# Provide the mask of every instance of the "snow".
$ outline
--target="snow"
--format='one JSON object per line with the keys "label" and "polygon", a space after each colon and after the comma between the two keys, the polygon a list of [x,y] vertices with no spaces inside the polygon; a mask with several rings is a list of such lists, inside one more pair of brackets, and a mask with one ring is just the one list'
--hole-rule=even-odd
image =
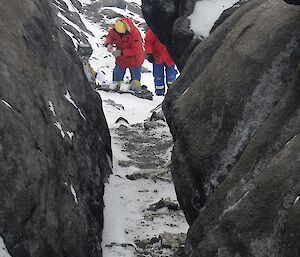
{"label": "snow", "polygon": [[6,101],[2,99],[2,102],[11,109],[12,109],[12,106]]}
{"label": "snow", "polygon": [[214,24],[218,19],[223,12],[225,10],[233,6],[233,5],[239,1],[240,0],[202,0],[204,1],[200,1],[196,2],[193,13],[187,18],[190,20],[190,28],[198,38],[204,38],[208,36],[210,31]]}
{"label": "snow", "polygon": [[73,139],[74,135],[74,132],[68,131],[66,132],[70,139]]}
{"label": "snow", "polygon": [[[173,184],[165,181],[156,181],[156,184],[150,179],[142,179],[138,181],[131,181],[125,177],[139,170],[135,166],[121,167],[118,162],[129,160],[128,153],[123,151],[122,146],[123,143],[116,132],[121,123],[115,123],[118,118],[122,117],[128,121],[130,125],[142,122],[151,115],[151,111],[158,106],[162,102],[164,98],[160,96],[154,96],[152,101],[138,98],[130,94],[124,94],[108,92],[97,90],[102,99],[103,109],[111,134],[113,157],[112,161],[107,154],[107,159],[113,170],[113,174],[109,178],[105,186],[105,191],[104,200],[105,204],[104,213],[104,224],[102,248],[104,257],[115,257],[119,256],[130,257],[135,256],[134,241],[137,237],[142,239],[156,236],[165,231],[174,233],[187,232],[188,226],[182,212],[180,217],[176,222],[176,226],[170,226],[174,221],[172,216],[165,215],[163,219],[155,218],[154,220],[144,221],[145,210],[152,204],[157,202],[162,198],[169,198],[173,201],[177,200]],[[92,34],[86,33],[66,18],[59,12],[58,16],[81,32],[85,34],[93,49],[93,53],[89,61],[91,65],[98,73],[96,83],[102,84],[103,83],[108,84],[112,83],[112,71],[115,65],[115,58],[109,53],[104,45],[104,37],[107,33],[107,29],[101,28],[101,23],[113,26],[116,19],[107,19],[94,23],[87,18],[82,13],[78,12],[87,30],[92,32]],[[154,83],[152,73],[142,73],[141,83],[147,86],[150,91],[154,92]],[[64,97],[75,106],[81,114],[80,110],[72,99],[68,90]],[[127,16],[126,10],[110,7],[105,7]],[[152,64],[145,60],[143,66],[152,72]],[[144,22],[143,18],[137,15],[129,16],[139,22]],[[74,39],[72,33],[66,32],[72,39],[75,47],[77,47],[78,42]],[[71,184],[70,188],[76,202],[77,202],[76,192]],[[125,76],[125,81],[130,81],[130,74],[128,69]],[[119,247],[114,244],[125,244],[132,245],[129,247]],[[64,133],[61,126],[57,121],[56,126],[60,129],[62,136]],[[170,151],[169,150],[163,158],[170,159]],[[83,4],[89,4],[90,1],[79,0]],[[129,1],[141,4],[141,0]],[[143,39],[146,34],[140,29]],[[157,210],[158,213],[166,210]],[[114,247],[107,247],[109,245]],[[66,132],[69,137],[71,136]]]}
{"label": "snow", "polygon": [[113,173],[109,180],[109,184],[106,184],[104,198],[105,204],[104,213],[105,221],[104,219],[103,241],[102,245],[103,249],[103,256],[108,257],[124,256],[129,257],[134,256],[134,248],[130,248],[125,251],[121,248],[122,256],[117,250],[107,246],[113,243],[126,244],[132,244],[135,239],[140,239],[158,237],[160,233],[166,231],[174,233],[186,232],[188,227],[183,218],[182,221],[177,221],[177,226],[172,227],[168,226],[173,222],[171,217],[164,216],[164,219],[156,219],[147,222],[144,218],[145,213],[144,210],[148,208],[150,204],[156,203],[162,198],[170,197],[172,201],[176,199],[175,191],[172,183],[168,183],[161,181],[154,183],[151,180],[143,179],[138,182],[126,179],[126,175],[138,170],[137,168],[133,167],[124,168],[119,166],[117,160],[128,160],[126,153],[122,152],[120,148],[121,143],[113,135],[112,142],[112,148],[114,156],[114,166]]}
{"label": "snow", "polygon": [[140,0],[131,0],[128,2],[133,2],[139,5],[143,4],[142,3],[142,1]]}
{"label": "snow", "polygon": [[67,5],[69,10],[73,12],[78,12],[78,11],[72,4],[70,0],[64,0],[64,1]]}
{"label": "snow", "polygon": [[74,201],[78,204],[78,201],[75,189],[74,189],[73,185],[70,185],[70,189],[73,196],[74,197]]}
{"label": "snow", "polygon": [[48,101],[50,111],[52,112],[53,116],[57,116],[56,115],[53,104],[51,101]]}
{"label": "snow", "polygon": [[60,131],[62,138],[66,137],[65,136],[65,134],[62,128],[62,124],[61,126],[60,122],[56,121],[54,124]]}
{"label": "snow", "polygon": [[11,256],[8,252],[3,240],[1,236],[0,239],[0,257],[11,257]]}
{"label": "snow", "polygon": [[[127,94],[113,93],[114,94],[113,98],[116,103],[120,103],[124,108],[124,110],[104,104],[103,107],[104,111],[107,121],[111,128],[117,127],[120,125],[114,123],[120,116],[128,120],[129,124],[133,124],[143,122],[152,109],[159,105],[163,99],[158,97],[154,97],[153,101],[146,100],[137,98],[137,97]],[[98,91],[103,101],[108,100],[112,98],[112,93],[101,91]]]}
{"label": "snow", "polygon": [[65,97],[78,111],[81,117],[85,120],[86,120],[86,119],[79,107],[78,107],[71,97],[70,93],[69,92],[68,90],[65,95]]}

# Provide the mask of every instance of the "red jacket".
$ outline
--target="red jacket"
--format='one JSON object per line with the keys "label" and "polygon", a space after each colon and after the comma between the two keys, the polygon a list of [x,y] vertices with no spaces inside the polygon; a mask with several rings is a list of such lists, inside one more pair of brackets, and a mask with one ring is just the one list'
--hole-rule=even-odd
{"label": "red jacket", "polygon": [[122,55],[116,58],[116,64],[120,65],[123,68],[138,68],[143,64],[144,60],[144,53],[142,45],[142,40],[140,32],[129,18],[122,18],[126,25],[128,31],[126,34],[122,35],[116,32],[115,28],[111,28],[106,38],[106,44],[115,44],[117,49],[122,50]]}
{"label": "red jacket", "polygon": [[174,62],[169,54],[167,49],[165,45],[161,43],[152,31],[153,30],[149,29],[146,34],[145,41],[145,46],[146,54],[152,54],[154,58],[156,64],[164,64],[168,66],[169,67],[174,64]]}

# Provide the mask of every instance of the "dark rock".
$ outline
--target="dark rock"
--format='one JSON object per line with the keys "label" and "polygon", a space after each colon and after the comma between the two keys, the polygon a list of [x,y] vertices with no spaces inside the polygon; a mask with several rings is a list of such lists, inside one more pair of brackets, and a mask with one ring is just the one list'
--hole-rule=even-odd
{"label": "dark rock", "polygon": [[124,110],[125,109],[123,105],[117,103],[113,100],[112,99],[108,99],[103,101],[106,102],[107,105],[110,105],[114,107],[119,110]]}
{"label": "dark rock", "polygon": [[186,256],[195,257],[203,256],[207,257],[258,256],[299,256],[299,223],[296,217],[300,215],[299,202],[294,201],[299,194],[300,182],[299,170],[300,166],[299,152],[300,146],[300,89],[300,8],[286,4],[280,0],[253,0],[246,3],[233,13],[207,38],[196,47],[188,59],[180,76],[168,93],[163,104],[163,109],[175,142],[172,154],[172,173],[179,202],[191,227],[188,234],[186,245]]}
{"label": "dark rock", "polygon": [[144,18],[149,26],[158,37],[160,41],[166,45],[178,67],[181,71],[184,66],[186,59],[185,57],[189,55],[193,49],[201,40],[195,39],[193,40],[194,33],[189,29],[189,20],[186,18],[192,13],[196,0],[185,0],[181,1],[175,0],[142,0],[142,10]]}
{"label": "dark rock", "polygon": [[83,22],[82,21],[78,13],[69,11],[68,12],[64,12],[63,15],[64,16],[70,21],[75,24],[83,31],[93,36],[93,33],[87,29]]}
{"label": "dark rock", "polygon": [[175,253],[173,257],[186,257],[185,253],[185,249],[184,246],[180,246]]}
{"label": "dark rock", "polygon": [[87,41],[87,37],[81,30],[80,32],[77,30],[72,26],[66,23],[63,23],[63,29],[71,33],[72,35],[73,33],[73,39],[75,39],[76,40],[78,44],[84,43],[85,44],[89,44],[88,39]]}
{"label": "dark rock", "polygon": [[129,124],[128,120],[122,117],[120,117],[115,121],[116,125],[118,123],[122,123]]}
{"label": "dark rock", "polygon": [[284,0],[285,2],[289,4],[300,5],[300,1],[298,0]]}
{"label": "dark rock", "polygon": [[137,3],[131,2],[127,2],[123,0],[98,0],[100,1],[95,1],[90,3],[90,4],[84,6],[81,10],[84,14],[86,14],[89,18],[90,19],[95,22],[100,22],[103,17],[99,12],[99,10],[104,9],[104,7],[116,7],[124,10],[126,9],[133,13],[140,15],[141,15],[141,7],[136,4]]}
{"label": "dark rock", "polygon": [[163,168],[166,163],[166,159],[165,154],[169,150],[173,143],[170,136],[166,123],[164,125],[160,124],[162,130],[160,131],[149,129],[145,131],[143,123],[139,123],[126,127],[128,126],[121,125],[116,131],[120,138],[124,140],[124,149],[129,153],[128,157],[132,160],[132,165],[137,167],[141,169],[150,170],[153,172],[153,169],[158,169]]}
{"label": "dark rock", "polygon": [[160,242],[160,239],[157,237],[153,237],[152,239],[151,237],[150,244],[154,244]]}
{"label": "dark rock", "polygon": [[238,9],[248,2],[250,0],[240,0],[230,8],[229,8],[225,10],[214,24],[214,25],[210,31],[210,34],[217,28],[229,17]]}
{"label": "dark rock", "polygon": [[108,18],[108,19],[121,18],[124,16],[119,13],[114,11],[115,10],[108,9],[104,9],[100,11],[100,13]]}
{"label": "dark rock", "polygon": [[[1,94],[0,111],[0,170],[1,174],[0,185],[1,190],[0,199],[0,234],[11,256],[38,257],[63,257],[102,256],[101,241],[104,182],[111,171],[110,166],[112,155],[110,144],[110,136],[103,112],[101,100],[98,94],[90,88],[82,69],[82,65],[71,41],[63,32],[58,24],[49,1],[41,0],[7,1],[0,1],[1,14],[0,19],[0,90]],[[68,100],[69,96],[76,104],[79,110]]]}
{"label": "dark rock", "polygon": [[170,199],[161,199],[159,202],[152,204],[149,206],[148,210],[152,211],[156,211],[157,210],[165,207],[170,210],[179,210],[179,208],[178,204],[170,201]]}
{"label": "dark rock", "polygon": [[118,243],[112,242],[111,244],[107,245],[104,246],[107,247],[111,248],[115,246],[121,247],[124,248],[132,248],[136,249],[136,248],[133,244],[127,243]]}
{"label": "dark rock", "polygon": [[186,234],[182,233],[174,233],[164,232],[159,235],[163,249],[164,248],[173,248],[177,249],[178,248],[183,246],[181,245],[184,245],[186,238]]}
{"label": "dark rock", "polygon": [[137,247],[139,248],[146,249],[150,244],[151,246],[150,240],[151,239],[146,239],[142,240],[136,240],[134,241]]}
{"label": "dark rock", "polygon": [[159,127],[164,127],[165,125],[157,121],[151,120],[144,122],[144,129],[146,130],[155,129]]}
{"label": "dark rock", "polygon": [[70,0],[70,1],[74,7],[78,10],[81,10],[82,6],[81,2],[80,2],[77,0]]}
{"label": "dark rock", "polygon": [[160,112],[156,112],[154,111],[151,116],[150,119],[150,121],[156,121],[160,120],[165,121],[165,119],[164,115],[162,111]]}
{"label": "dark rock", "polygon": [[130,180],[135,180],[143,178],[147,178],[148,177],[144,174],[140,173],[136,173],[134,174],[126,175],[126,178]]}
{"label": "dark rock", "polygon": [[[162,169],[156,168],[158,169],[145,169],[139,172],[136,172],[132,174],[126,175],[126,178],[131,180],[144,179],[150,179],[155,180],[153,181],[160,180],[170,182],[171,182],[171,178],[169,170],[165,168],[160,168]],[[133,165],[135,163],[131,160],[129,161],[119,161],[119,165],[123,167],[128,167]]]}

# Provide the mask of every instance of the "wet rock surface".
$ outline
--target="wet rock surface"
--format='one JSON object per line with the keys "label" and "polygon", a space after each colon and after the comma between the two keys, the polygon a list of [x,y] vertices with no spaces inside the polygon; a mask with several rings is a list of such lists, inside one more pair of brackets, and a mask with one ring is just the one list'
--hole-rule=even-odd
{"label": "wet rock surface", "polygon": [[112,157],[109,132],[102,109],[101,98],[90,87],[83,72],[81,63],[70,40],[57,25],[55,16],[48,1],[23,0],[25,1],[0,1],[0,8],[2,13],[0,17],[0,75],[1,79],[0,90],[0,190],[0,235],[12,257],[51,257],[102,256],[101,243],[104,182],[111,171],[109,161]]}
{"label": "wet rock surface", "polygon": [[[298,199],[300,187],[299,163],[300,101],[299,89],[300,55],[300,8],[295,5],[289,5],[282,1],[257,1],[253,0],[246,3],[226,18],[212,34],[195,47],[178,79],[167,95],[163,105],[164,111],[175,142],[172,154],[172,173],[179,202],[191,227],[188,233],[184,256],[196,257],[269,256],[298,256],[300,250],[295,241],[299,240],[299,223],[295,218],[295,213],[299,213],[299,203]],[[171,9],[169,22],[174,23],[173,13]],[[166,26],[161,28],[162,33],[170,33]],[[171,47],[172,43],[166,41]]]}

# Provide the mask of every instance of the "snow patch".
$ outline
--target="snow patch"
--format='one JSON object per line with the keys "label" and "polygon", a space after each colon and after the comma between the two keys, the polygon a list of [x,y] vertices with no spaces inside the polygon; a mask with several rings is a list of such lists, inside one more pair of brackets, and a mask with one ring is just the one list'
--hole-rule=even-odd
{"label": "snow patch", "polygon": [[113,167],[113,165],[112,160],[108,154],[106,154],[106,156],[110,169],[114,168]]}
{"label": "snow patch", "polygon": [[78,12],[78,11],[73,5],[70,0],[64,0],[64,1],[68,7],[68,9],[72,12]]}
{"label": "snow patch", "polygon": [[77,109],[81,117],[85,120],[86,120],[86,119],[79,107],[78,107],[71,97],[71,96],[68,90],[67,91],[65,95],[65,98]]}
{"label": "snow patch", "polygon": [[68,19],[60,12],[58,12],[57,16],[60,18],[69,25],[76,29],[78,32],[81,32],[85,34],[86,35],[87,35],[89,34],[79,28],[80,27]]}
{"label": "snow patch", "polygon": [[70,131],[68,131],[66,132],[70,139],[73,139],[74,135],[74,132]]}
{"label": "snow patch", "polygon": [[294,206],[300,199],[300,196],[297,196],[294,202]]}
{"label": "snow patch", "polygon": [[60,130],[60,132],[63,139],[65,136],[65,134],[62,128],[62,126],[58,121],[53,124]]}
{"label": "snow patch", "polygon": [[232,205],[230,206],[226,209],[224,211],[222,215],[222,216],[226,214],[228,212],[232,211],[237,208],[237,207],[246,196],[248,195],[249,191],[247,192],[236,202]]}
{"label": "snow patch", "polygon": [[50,111],[52,112],[53,116],[57,116],[56,115],[54,108],[54,107],[51,101],[48,101]]}
{"label": "snow patch", "polygon": [[296,134],[292,139],[287,142],[286,145],[288,145],[296,138]]}
{"label": "snow patch", "polygon": [[56,0],[56,2],[51,3],[62,12],[64,12],[66,11],[62,9],[59,5],[58,1]]}
{"label": "snow patch", "polygon": [[187,18],[190,20],[190,28],[194,33],[197,37],[201,38],[204,37],[204,38],[208,36],[210,31],[215,23],[223,12],[225,10],[231,7],[240,0],[202,0],[204,1],[200,1],[196,2],[193,13]]}
{"label": "snow patch", "polygon": [[2,102],[6,105],[11,109],[12,109],[12,107],[9,103],[2,99]]}
{"label": "snow patch", "polygon": [[70,187],[70,189],[74,198],[74,200],[78,205],[78,201],[75,189],[74,188],[71,184]]}
{"label": "snow patch", "polygon": [[78,42],[75,38],[74,36],[75,35],[63,28],[61,29],[70,37],[72,41],[74,46],[77,48],[79,43]]}
{"label": "snow patch", "polygon": [[11,255],[9,254],[7,249],[1,236],[0,238],[0,257],[11,257]]}

